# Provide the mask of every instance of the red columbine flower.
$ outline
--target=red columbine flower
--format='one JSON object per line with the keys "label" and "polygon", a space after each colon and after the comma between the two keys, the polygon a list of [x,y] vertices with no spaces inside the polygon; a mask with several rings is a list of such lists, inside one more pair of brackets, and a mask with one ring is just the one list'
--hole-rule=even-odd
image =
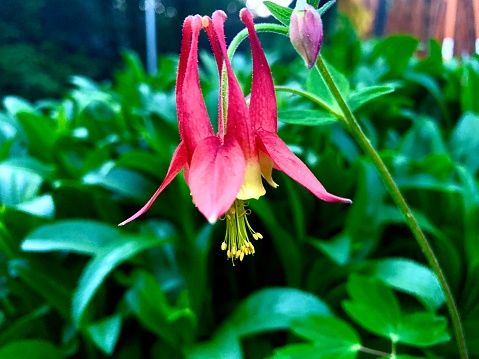
{"label": "red columbine flower", "polygon": [[[176,150],[164,181],[146,205],[130,218],[119,225],[124,225],[146,212],[161,192],[181,170],[185,169],[185,179],[190,188],[193,200],[201,213],[212,223],[224,215],[227,223],[227,233],[221,248],[227,251],[228,258],[238,258],[242,260],[245,255],[254,253],[254,248],[248,237],[249,231],[255,239],[263,237],[251,228],[246,217],[245,200],[256,199],[265,194],[261,176],[273,187],[277,187],[272,178],[273,167],[284,172],[324,201],[351,203],[351,201],[328,193],[303,162],[292,153],[287,146],[277,135],[277,117],[276,100],[271,72],[255,30],[251,13],[244,8],[239,15],[248,29],[253,58],[253,80],[249,108],[228,57],[224,33],[225,12],[215,11],[212,18],[197,15],[186,18],[183,29],[183,37],[178,71],[176,93],[178,119],[181,142]],[[205,30],[210,40],[220,76],[220,88],[218,134],[214,135],[200,88],[198,70],[198,36],[202,26]]]}

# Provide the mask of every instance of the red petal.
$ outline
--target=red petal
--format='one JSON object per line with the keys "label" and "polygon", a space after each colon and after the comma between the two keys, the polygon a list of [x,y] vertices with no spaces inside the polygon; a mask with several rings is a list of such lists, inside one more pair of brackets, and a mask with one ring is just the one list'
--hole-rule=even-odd
{"label": "red petal", "polygon": [[191,23],[193,19],[193,16],[188,16],[184,21],[182,32],[182,39],[178,70],[176,84],[176,100],[178,120],[180,134],[182,133],[183,117],[184,108],[183,103],[182,92],[184,79],[186,71],[187,62],[189,54],[191,43]]}
{"label": "red petal", "polygon": [[327,191],[305,164],[295,155],[291,151],[283,141],[275,134],[265,131],[259,130],[257,134],[262,145],[262,150],[266,152],[269,157],[274,161],[275,166],[276,166],[294,180],[306,188],[319,198],[328,202],[334,202],[353,203],[350,199],[339,197],[329,193]]}
{"label": "red petal", "polygon": [[226,14],[222,11],[215,11],[212,16],[212,20],[222,55],[225,61],[227,72],[228,87],[227,119],[226,132],[236,138],[244,153],[245,157],[249,158],[257,156],[257,151],[253,129],[249,115],[249,111],[243,93],[233,70],[227,54],[224,30],[224,22],[226,18]]}
{"label": "red petal", "polygon": [[122,226],[134,220],[140,216],[148,210],[158,196],[176,176],[180,172],[183,167],[187,166],[187,155],[185,145],[181,141],[174,153],[168,170],[165,179],[157,190],[147,203],[137,212],[126,220],[120,223],[119,226]]}
{"label": "red petal", "polygon": [[221,52],[216,34],[214,28],[212,24],[212,20],[207,16],[203,16],[203,26],[208,36],[217,64],[218,71],[219,75],[220,83],[219,89],[220,89],[219,95],[218,108],[218,134],[220,137],[220,139],[223,139],[225,130],[224,128],[223,109],[223,97],[221,91],[223,87],[223,56]]}
{"label": "red petal", "polygon": [[190,168],[189,177],[189,184],[193,199],[199,210],[208,220],[209,222],[213,223],[227,211],[233,203],[242,185],[245,172],[245,162],[243,153],[237,141],[232,137],[226,134],[224,138],[224,142],[222,145],[219,138],[214,136],[205,139],[199,143],[193,155]]}
{"label": "red petal", "polygon": [[240,13],[240,17],[247,27],[252,50],[253,66],[252,87],[249,111],[251,120],[256,129],[263,129],[273,133],[277,133],[277,110],[276,99],[271,71],[254,27],[254,23],[250,11],[246,9],[242,9]]}
{"label": "red petal", "polygon": [[187,151],[189,161],[197,144],[205,138],[213,135],[213,130],[207,112],[200,86],[198,68],[198,39],[199,33],[202,28],[202,19],[199,15],[195,15],[191,21],[192,33],[191,45],[188,57],[185,75],[181,90],[180,111],[182,106],[183,113],[178,115],[179,120],[182,119],[182,123],[179,127],[182,140],[185,144]]}

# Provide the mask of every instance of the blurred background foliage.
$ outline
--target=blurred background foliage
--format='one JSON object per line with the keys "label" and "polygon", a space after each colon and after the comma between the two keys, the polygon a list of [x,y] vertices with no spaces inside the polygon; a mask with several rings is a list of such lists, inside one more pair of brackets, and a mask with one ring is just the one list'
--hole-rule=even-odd
{"label": "blurred background foliage", "polygon": [[[177,55],[160,55],[158,76],[147,76],[138,53],[124,50],[118,58],[118,47],[130,47],[143,32],[139,13],[118,25],[121,31],[99,18],[113,9],[102,2],[70,1],[75,14],[59,15],[55,1],[7,1],[12,13],[0,12],[0,53],[2,104],[0,122],[0,358],[266,358],[372,358],[365,347],[390,354],[392,342],[398,358],[456,358],[457,353],[440,286],[371,164],[343,128],[302,97],[278,91],[280,136],[303,159],[331,193],[354,199],[352,206],[323,203],[281,173],[274,173],[280,187],[258,201],[250,201],[250,222],[265,238],[255,243],[256,255],[232,266],[220,249],[224,234],[224,222],[210,226],[195,209],[183,178],[176,179],[143,217],[122,229],[115,226],[142,206],[163,179],[178,139],[174,95]],[[479,100],[479,57],[462,57],[443,63],[439,43],[421,44],[411,36],[398,35],[382,39],[360,40],[347,19],[340,16],[326,23],[329,29],[323,55],[336,69],[342,90],[375,147],[379,150],[435,248],[458,303],[472,357],[479,357],[479,252],[478,239],[479,191]],[[327,100],[328,96],[316,73],[307,71],[286,38],[261,33],[262,43],[273,44],[267,54],[276,84],[303,88]],[[178,53],[181,21],[188,13],[211,13],[216,4],[176,2],[177,15],[166,21],[158,42],[161,50]],[[214,58],[205,49],[201,53],[201,82],[209,114],[216,118],[218,79]],[[246,94],[251,82],[251,60],[248,51],[235,55],[233,66]],[[397,90],[369,102],[368,87],[388,85]],[[57,15],[71,27],[71,32],[52,31]],[[428,45],[428,55],[418,59],[415,53]],[[229,15],[234,27],[242,28],[235,16]],[[89,52],[93,43],[99,44],[96,56]],[[236,30],[229,28],[230,40]]]}

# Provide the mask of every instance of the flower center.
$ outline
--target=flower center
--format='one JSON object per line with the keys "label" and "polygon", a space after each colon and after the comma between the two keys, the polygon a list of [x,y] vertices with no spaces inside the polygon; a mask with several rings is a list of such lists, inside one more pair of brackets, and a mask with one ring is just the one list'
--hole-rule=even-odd
{"label": "flower center", "polygon": [[254,231],[247,220],[247,216],[251,213],[251,209],[244,209],[248,205],[242,200],[236,199],[230,209],[226,213],[224,218],[226,221],[226,233],[224,241],[221,245],[221,249],[227,251],[227,258],[232,260],[233,264],[235,259],[242,261],[245,255],[254,254],[255,252],[254,247],[249,239],[248,232],[249,231],[254,239],[257,240],[264,237],[259,233]]}

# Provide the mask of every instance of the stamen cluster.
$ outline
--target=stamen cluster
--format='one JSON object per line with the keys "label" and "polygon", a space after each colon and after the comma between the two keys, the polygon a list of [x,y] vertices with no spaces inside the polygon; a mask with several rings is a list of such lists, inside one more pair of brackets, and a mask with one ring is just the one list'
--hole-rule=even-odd
{"label": "stamen cluster", "polygon": [[253,230],[247,219],[247,215],[251,213],[251,209],[244,209],[248,205],[242,200],[237,199],[226,213],[224,218],[227,225],[225,238],[220,248],[227,251],[227,258],[232,260],[234,265],[235,258],[242,261],[245,255],[254,254],[255,250],[249,238],[247,229],[255,240],[261,239],[264,237],[260,233]]}

